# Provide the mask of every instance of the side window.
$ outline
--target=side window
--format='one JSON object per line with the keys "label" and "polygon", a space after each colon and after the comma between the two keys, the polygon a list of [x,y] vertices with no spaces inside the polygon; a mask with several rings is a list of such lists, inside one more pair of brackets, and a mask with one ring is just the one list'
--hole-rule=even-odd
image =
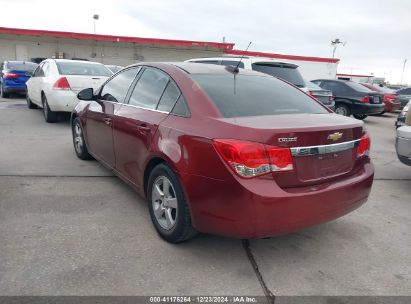
{"label": "side window", "polygon": [[187,106],[182,94],[181,94],[176,103],[171,113],[178,116],[188,117],[190,116],[190,112]]}
{"label": "side window", "polygon": [[331,81],[329,82],[323,82],[321,87],[328,90],[333,91],[331,92],[335,95],[340,95],[345,93],[347,91],[343,89],[343,85],[335,82],[331,82]]}
{"label": "side window", "polygon": [[157,107],[157,109],[161,111],[170,112],[172,109],[180,94],[180,92],[176,85],[175,85],[173,81],[169,81],[169,82],[163,94]]}
{"label": "side window", "polygon": [[0,66],[0,73],[4,68],[4,63],[1,63]]}
{"label": "side window", "polygon": [[117,102],[124,103],[129,89],[140,69],[141,68],[130,68],[118,74],[107,82],[102,89],[100,95],[100,99],[113,102]]}
{"label": "side window", "polygon": [[49,76],[50,68],[50,64],[47,62],[45,62],[41,69],[42,71],[42,75],[40,76]]}
{"label": "side window", "polygon": [[400,94],[404,94],[409,95],[411,94],[411,88],[407,88],[402,90],[401,89]]}
{"label": "side window", "polygon": [[140,107],[151,109],[156,109],[158,103],[169,80],[168,76],[162,72],[151,68],[146,68],[143,72],[136,85],[130,97],[129,104]]}
{"label": "side window", "polygon": [[33,77],[41,77],[42,73],[42,68],[44,64],[45,63],[41,63],[36,69],[34,72]]}

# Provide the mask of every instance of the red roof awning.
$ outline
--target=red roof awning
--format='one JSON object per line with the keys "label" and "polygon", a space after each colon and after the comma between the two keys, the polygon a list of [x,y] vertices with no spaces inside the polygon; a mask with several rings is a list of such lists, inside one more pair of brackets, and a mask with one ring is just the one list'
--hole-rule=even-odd
{"label": "red roof awning", "polygon": [[336,58],[311,57],[305,56],[289,55],[279,54],[260,52],[246,51],[238,50],[234,50],[230,49],[232,50],[227,50],[223,53],[227,54],[234,55],[242,56],[240,55],[248,56],[252,56],[263,57],[279,59],[298,60],[302,61],[323,62],[334,63],[338,63],[340,60]]}
{"label": "red roof awning", "polygon": [[234,47],[234,43],[225,43],[202,41],[178,40],[166,39],[148,38],[136,37],[118,36],[94,34],[83,33],[67,32],[57,31],[37,30],[10,28],[0,27],[0,34],[45,37],[61,38],[70,39],[84,40],[103,41],[110,42],[133,43],[151,45],[158,45],[182,47],[194,47],[211,48],[225,50],[230,50]]}

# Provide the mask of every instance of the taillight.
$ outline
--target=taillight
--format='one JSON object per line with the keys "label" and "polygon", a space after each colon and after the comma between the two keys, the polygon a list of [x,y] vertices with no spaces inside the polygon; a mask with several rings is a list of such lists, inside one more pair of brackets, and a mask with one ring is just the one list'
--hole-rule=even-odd
{"label": "taillight", "polygon": [[68,81],[66,77],[60,77],[54,84],[53,89],[56,90],[69,90],[71,89]]}
{"label": "taillight", "polygon": [[394,101],[396,99],[396,95],[390,94],[384,94],[383,96],[383,100]]}
{"label": "taillight", "polygon": [[370,103],[370,97],[368,96],[364,96],[363,98],[362,96],[361,102],[366,103]]}
{"label": "taillight", "polygon": [[8,79],[14,79],[19,77],[19,75],[14,73],[4,73],[3,76],[3,78]]}
{"label": "taillight", "polygon": [[357,157],[360,157],[365,155],[369,155],[369,153],[371,145],[370,138],[367,132],[366,134],[362,136],[357,147]]}
{"label": "taillight", "polygon": [[290,149],[265,145],[258,143],[243,141],[228,139],[216,139],[214,142],[214,146],[223,159],[235,173],[242,177],[250,178],[276,171],[288,171],[293,170],[293,162]]}
{"label": "taillight", "polygon": [[333,101],[334,100],[334,96],[333,95],[329,95],[331,96],[328,96],[329,101]]}

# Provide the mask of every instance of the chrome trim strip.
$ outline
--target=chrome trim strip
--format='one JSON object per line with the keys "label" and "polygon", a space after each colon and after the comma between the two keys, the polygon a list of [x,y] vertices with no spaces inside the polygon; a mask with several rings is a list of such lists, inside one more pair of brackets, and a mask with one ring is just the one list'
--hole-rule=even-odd
{"label": "chrome trim strip", "polygon": [[138,106],[124,103],[121,105],[126,106],[142,109],[144,110],[148,110],[150,111],[162,113],[167,114],[171,113],[169,112],[163,111],[155,109],[154,109],[143,107]]}
{"label": "chrome trim strip", "polygon": [[360,139],[355,140],[346,142],[327,145],[312,146],[302,147],[298,147],[290,148],[292,156],[300,156],[319,155],[339,152],[351,149],[358,146]]}

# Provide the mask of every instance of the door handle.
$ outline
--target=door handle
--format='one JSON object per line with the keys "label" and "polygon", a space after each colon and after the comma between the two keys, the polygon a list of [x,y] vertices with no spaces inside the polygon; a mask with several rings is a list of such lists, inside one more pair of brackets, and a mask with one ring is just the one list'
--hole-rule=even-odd
{"label": "door handle", "polygon": [[112,119],[110,118],[103,118],[104,123],[109,126],[113,125],[112,124]]}

